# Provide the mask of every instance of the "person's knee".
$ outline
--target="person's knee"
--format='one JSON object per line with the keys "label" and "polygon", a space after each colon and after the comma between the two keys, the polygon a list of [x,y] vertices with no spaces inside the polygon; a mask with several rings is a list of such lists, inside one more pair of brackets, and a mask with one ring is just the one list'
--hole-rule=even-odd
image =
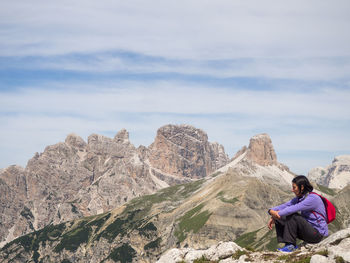
{"label": "person's knee", "polygon": [[285,220],[297,220],[300,216],[301,218],[301,215],[297,213],[293,213],[293,214],[286,216]]}

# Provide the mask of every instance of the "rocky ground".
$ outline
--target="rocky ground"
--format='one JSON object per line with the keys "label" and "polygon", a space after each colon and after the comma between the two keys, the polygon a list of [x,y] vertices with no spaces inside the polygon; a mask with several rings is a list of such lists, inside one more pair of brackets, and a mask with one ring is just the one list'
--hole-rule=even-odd
{"label": "rocky ground", "polygon": [[313,245],[307,244],[302,244],[300,248],[294,252],[290,253],[263,251],[253,251],[242,248],[233,242],[221,242],[204,250],[197,250],[190,248],[185,248],[179,249],[175,248],[168,250],[156,263],[232,263],[255,262],[278,263],[276,262],[299,263],[339,263],[350,262],[350,228],[347,228],[336,233],[328,237],[318,244]]}

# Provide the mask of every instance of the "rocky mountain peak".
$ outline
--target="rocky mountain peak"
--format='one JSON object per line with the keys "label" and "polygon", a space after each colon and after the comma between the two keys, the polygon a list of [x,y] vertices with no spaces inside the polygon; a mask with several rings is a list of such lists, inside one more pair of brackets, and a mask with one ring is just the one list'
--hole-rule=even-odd
{"label": "rocky mountain peak", "polygon": [[21,191],[25,192],[25,185],[24,170],[25,172],[24,168],[18,165],[12,165],[4,169],[0,174],[0,179],[4,181],[9,187],[18,189],[19,190],[23,190]]}
{"label": "rocky mountain peak", "polygon": [[189,125],[166,125],[158,129],[156,139],[149,147],[150,152],[149,159],[151,166],[163,172],[181,177],[201,178],[214,171],[229,162],[228,156],[224,152],[224,147],[216,143],[209,143],[207,134],[202,130]]}
{"label": "rocky mountain peak", "polygon": [[22,166],[18,165],[10,165],[9,167],[2,169],[1,173],[2,172],[5,172],[11,174],[20,172],[24,172],[24,168]]}
{"label": "rocky mountain peak", "polygon": [[264,133],[263,134],[259,134],[254,136],[250,139],[250,141],[247,152],[247,158],[263,166],[273,165],[277,165],[278,164],[277,159],[277,157],[274,149],[272,143],[271,139],[268,134]]}
{"label": "rocky mountain peak", "polygon": [[67,145],[80,149],[84,149],[86,146],[87,145],[85,141],[79,136],[75,134],[71,133],[66,137],[65,142]]}
{"label": "rocky mountain peak", "polygon": [[194,127],[193,126],[184,124],[180,125],[171,125],[171,124],[163,126],[157,130],[157,135],[162,135],[176,142],[176,138],[180,135],[186,135],[194,139],[202,141],[207,141],[208,137],[206,133],[202,130]]}
{"label": "rocky mountain peak", "polygon": [[117,143],[129,143],[129,132],[125,129],[120,130],[115,136],[114,139]]}
{"label": "rocky mountain peak", "polygon": [[336,163],[340,165],[349,165],[350,163],[350,155],[339,155],[341,156],[336,156],[333,161],[332,163],[334,164]]}
{"label": "rocky mountain peak", "polygon": [[100,142],[104,141],[109,139],[110,141],[110,138],[106,137],[105,136],[93,133],[94,134],[91,134],[88,138],[88,145],[94,144]]}
{"label": "rocky mountain peak", "polygon": [[96,154],[105,154],[111,152],[114,144],[112,139],[98,134],[91,134],[88,138],[88,150]]}
{"label": "rocky mountain peak", "polygon": [[319,184],[332,188],[342,189],[343,188],[350,183],[350,155],[339,155],[341,156],[336,156],[330,165],[326,167],[317,167],[310,170],[308,174],[309,179],[314,181]]}

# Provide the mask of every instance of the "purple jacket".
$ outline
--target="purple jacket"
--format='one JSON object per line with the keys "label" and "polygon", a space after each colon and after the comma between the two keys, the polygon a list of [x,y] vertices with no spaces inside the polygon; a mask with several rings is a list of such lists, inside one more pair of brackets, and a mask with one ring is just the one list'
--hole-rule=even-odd
{"label": "purple jacket", "polygon": [[[314,194],[307,194],[300,198],[296,197],[289,201],[285,203],[270,209],[280,212],[277,213],[281,216],[286,216],[301,211],[301,215],[316,229],[318,230],[320,234],[324,236],[328,236],[328,227],[327,223],[325,219],[327,215],[324,204],[321,198]],[[312,213],[313,210],[317,213]],[[320,216],[321,213],[324,217]]]}

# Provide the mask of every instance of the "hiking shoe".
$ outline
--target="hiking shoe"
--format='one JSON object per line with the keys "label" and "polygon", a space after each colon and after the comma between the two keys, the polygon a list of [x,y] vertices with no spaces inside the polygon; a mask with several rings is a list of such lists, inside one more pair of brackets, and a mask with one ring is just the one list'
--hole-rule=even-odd
{"label": "hiking shoe", "polygon": [[294,251],[299,247],[292,245],[294,244],[290,244],[286,245],[282,248],[278,248],[277,250],[281,252],[285,252],[289,253]]}

